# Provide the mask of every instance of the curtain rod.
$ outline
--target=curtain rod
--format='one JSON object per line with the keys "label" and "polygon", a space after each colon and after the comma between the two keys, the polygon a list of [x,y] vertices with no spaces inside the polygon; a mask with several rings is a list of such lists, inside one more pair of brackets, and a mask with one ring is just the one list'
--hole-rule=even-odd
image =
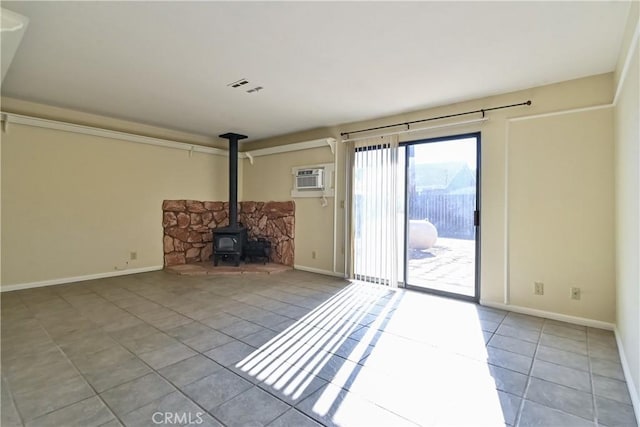
{"label": "curtain rod", "polygon": [[345,139],[342,140],[344,143],[377,138],[392,135],[402,134],[406,133],[422,131],[426,131],[451,127],[457,126],[461,126],[471,124],[484,122],[490,119],[486,117],[481,117],[481,118],[458,122],[452,123],[447,123],[428,127],[418,128],[413,128],[409,129],[383,133],[370,136],[367,135],[363,136]]}
{"label": "curtain rod", "polygon": [[347,132],[341,132],[340,136],[344,137],[347,136],[347,140],[350,134],[358,133],[390,128],[404,125],[409,129],[410,125],[430,121],[478,113],[482,113],[482,117],[484,118],[486,112],[496,110],[510,108],[527,105],[528,106],[532,104],[531,100],[519,103],[488,108],[470,111],[459,113],[440,116],[425,119],[403,122],[389,125],[374,127]]}

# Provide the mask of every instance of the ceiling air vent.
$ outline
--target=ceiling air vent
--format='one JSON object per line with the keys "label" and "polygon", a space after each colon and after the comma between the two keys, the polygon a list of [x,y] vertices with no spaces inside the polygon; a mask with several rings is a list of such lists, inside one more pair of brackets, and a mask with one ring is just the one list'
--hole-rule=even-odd
{"label": "ceiling air vent", "polygon": [[240,87],[249,83],[245,78],[238,80],[227,85],[229,87],[236,88]]}

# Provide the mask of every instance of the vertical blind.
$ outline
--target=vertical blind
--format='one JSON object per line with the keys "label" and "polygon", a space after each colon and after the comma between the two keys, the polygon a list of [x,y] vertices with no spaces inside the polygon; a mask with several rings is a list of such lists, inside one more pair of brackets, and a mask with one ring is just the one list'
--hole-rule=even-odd
{"label": "vertical blind", "polygon": [[353,146],[351,151],[353,168],[352,181],[352,246],[353,274],[355,279],[372,282],[393,287],[398,286],[402,263],[402,253],[404,245],[402,241],[403,231],[402,211],[404,207],[404,198],[403,194],[404,182],[402,178],[403,168],[399,167],[400,160],[397,135],[352,142]]}

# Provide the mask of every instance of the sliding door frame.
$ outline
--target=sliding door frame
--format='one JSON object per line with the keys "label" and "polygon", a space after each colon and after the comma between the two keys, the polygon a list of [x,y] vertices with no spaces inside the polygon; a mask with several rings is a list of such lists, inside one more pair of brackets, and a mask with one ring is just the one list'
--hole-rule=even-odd
{"label": "sliding door frame", "polygon": [[[463,134],[423,139],[412,141],[400,142],[399,146],[405,149],[404,209],[405,213],[404,218],[403,281],[402,286],[407,289],[420,291],[441,296],[470,301],[478,303],[480,299],[480,267],[481,253],[480,254],[481,229],[481,132],[472,132]],[[475,260],[474,285],[475,297],[434,289],[416,286],[408,284],[408,260],[407,256],[408,252],[409,228],[409,199],[408,195],[409,179],[409,147],[416,145],[463,139],[476,138],[476,200],[474,216],[475,240]]]}

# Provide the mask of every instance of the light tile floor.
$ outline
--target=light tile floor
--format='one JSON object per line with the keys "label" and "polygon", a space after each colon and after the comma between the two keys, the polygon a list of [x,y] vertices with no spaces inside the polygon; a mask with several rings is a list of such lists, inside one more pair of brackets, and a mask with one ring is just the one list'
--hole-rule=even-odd
{"label": "light tile floor", "polygon": [[316,426],[320,424],[348,426],[569,426],[636,426],[612,332],[500,311],[414,292],[399,291],[296,271],[269,276],[183,277],[158,272],[6,293],[2,294],[2,426],[151,426],[158,425],[241,426]]}

